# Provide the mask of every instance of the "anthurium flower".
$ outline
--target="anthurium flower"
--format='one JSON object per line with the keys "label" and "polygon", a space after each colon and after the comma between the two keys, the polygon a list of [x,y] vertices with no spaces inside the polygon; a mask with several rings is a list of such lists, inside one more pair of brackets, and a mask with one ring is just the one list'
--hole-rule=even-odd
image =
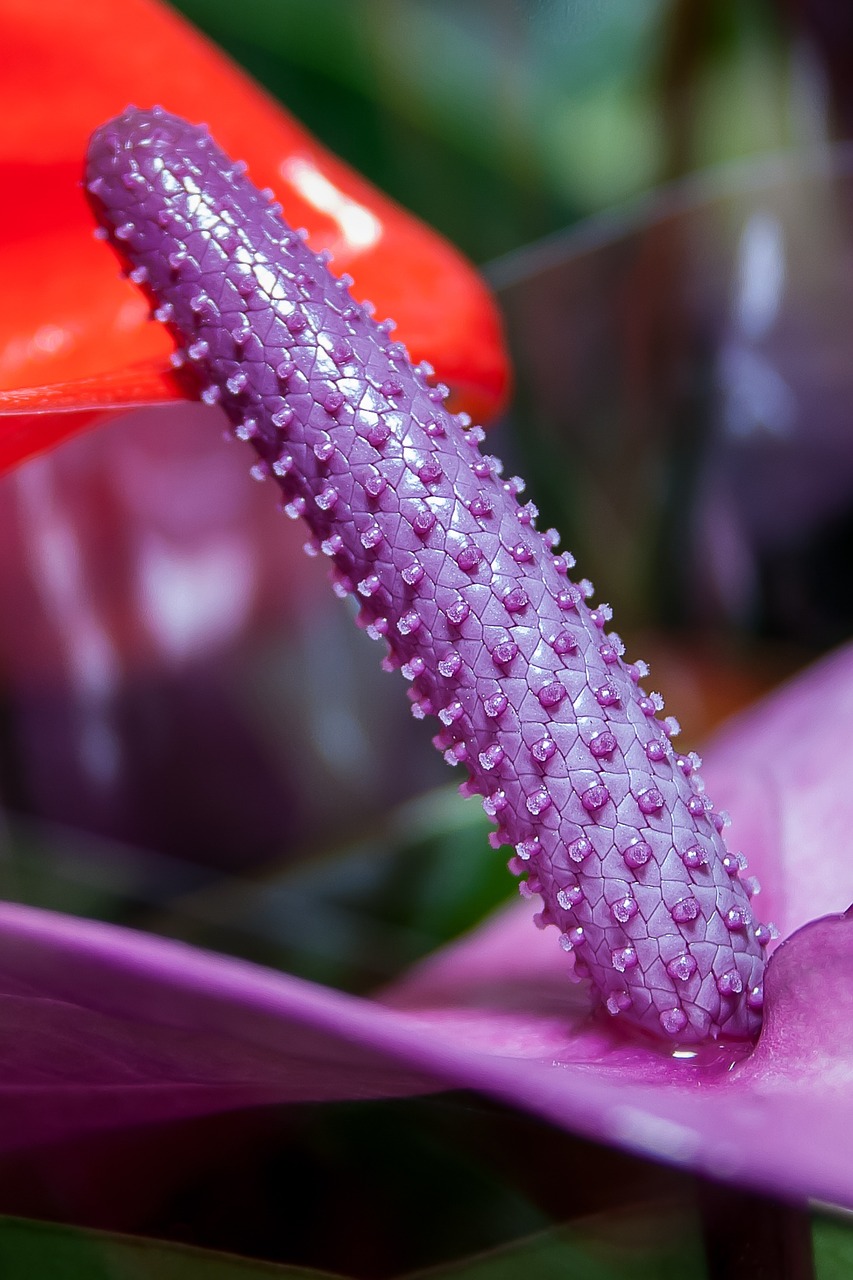
{"label": "anthurium flower", "polygon": [[[4,995],[0,1142],[7,1147],[100,1127],[273,1101],[375,1096],[450,1085],[479,1088],[581,1132],[712,1174],[798,1197],[810,1195],[853,1205],[853,1165],[837,1136],[853,1122],[850,919],[837,914],[814,920],[788,938],[767,967],[764,1029],[758,1044],[651,1039],[623,1027],[626,1007],[618,1003],[604,1019],[591,1013],[587,989],[567,981],[565,956],[549,936],[530,929],[529,906],[522,904],[421,965],[375,1001],[355,999],[259,968],[115,928],[8,905],[1,911],[0,982]],[[849,876],[839,837],[849,826],[843,710],[853,699],[853,652],[847,649],[734,725],[711,756],[722,802],[750,770],[755,780],[749,811],[751,868],[764,879],[782,933],[827,909],[837,911],[849,896]],[[318,295],[329,289],[343,311],[350,307],[345,288],[325,283],[294,238],[277,227],[275,237],[294,258],[304,301],[281,307],[293,335],[305,334],[324,313]],[[177,282],[165,316],[181,330],[188,313],[208,316],[221,309],[186,275],[195,242],[166,261]],[[337,353],[345,367],[368,350],[385,382],[404,377],[404,352],[390,349],[386,334]],[[317,396],[300,405],[301,351],[296,348],[278,380],[293,383],[300,422],[290,441],[293,453],[306,454],[305,423],[316,425]],[[282,443],[244,406],[238,421],[274,474]],[[400,637],[419,632],[398,607],[400,589],[388,579],[360,595],[373,600],[379,589]],[[297,515],[316,497],[302,459],[283,468]],[[108,136],[95,173],[93,196],[107,209],[117,209]],[[450,433],[449,419],[422,373],[419,390],[431,423]],[[137,251],[146,229],[128,217],[113,222],[119,244]],[[329,393],[323,403],[325,435],[334,446],[335,421],[352,404]],[[195,357],[220,387],[216,327]],[[254,386],[225,380],[219,392],[232,409]],[[335,455],[320,435],[309,444],[317,462],[329,464]],[[345,544],[332,543],[340,587],[346,587]],[[413,528],[424,549],[442,511]],[[480,636],[464,650],[475,667],[485,650]],[[426,674],[428,658],[415,668],[415,655],[406,657],[414,682]],[[242,348],[258,337],[235,316]],[[436,549],[439,571],[449,558],[445,530]],[[708,864],[684,859],[689,884]],[[470,591],[470,611],[453,625],[479,615],[479,597]],[[439,482],[424,458],[420,484]],[[356,462],[384,475],[371,452]],[[407,487],[401,474],[375,494]],[[347,500],[340,494],[317,509],[328,512]],[[394,382],[380,398],[406,399]],[[739,995],[730,984],[715,984],[720,997]],[[146,273],[159,274],[156,254],[145,259]],[[416,511],[434,511],[413,488]],[[447,655],[439,659],[454,676],[461,667]],[[631,993],[639,1000],[652,968],[643,977]],[[375,430],[374,452],[392,438]],[[374,411],[368,431],[390,419]],[[356,327],[367,323],[361,308],[350,317]],[[261,226],[278,215],[260,207]],[[252,270],[270,265],[249,253]],[[414,702],[426,714],[422,684]],[[753,951],[735,949],[735,965]],[[458,554],[481,542],[459,541]],[[821,852],[820,876],[810,849]],[[246,297],[259,298],[248,279]]]}
{"label": "anthurium flower", "polygon": [[[389,1096],[436,1088],[473,1087],[579,1133],[720,1178],[794,1198],[814,1197],[853,1207],[853,1161],[840,1137],[853,1123],[853,951],[851,918],[834,912],[789,935],[768,964],[764,1028],[753,1053],[689,1049],[663,1053],[649,1041],[616,1034],[614,1023],[593,1019],[581,988],[566,982],[565,961],[547,933],[532,928],[530,903],[522,902],[423,962],[375,1000],[358,999],[249,964],[119,928],[11,905],[0,909],[0,981],[4,1010],[0,1028],[0,1150],[82,1132],[272,1102]],[[736,779],[752,771],[757,751],[764,762],[756,793],[772,798],[749,814],[751,865],[781,886],[773,906],[782,932],[851,896],[845,847],[830,838],[853,821],[841,724],[827,736],[826,707],[853,705],[853,646],[841,651],[741,716],[708,749],[707,769],[722,802],[736,799]],[[804,831],[819,843],[821,799],[830,795],[828,836],[818,876],[801,843]]]}
{"label": "anthurium flower", "polygon": [[333,251],[337,270],[353,274],[355,294],[393,312],[412,351],[430,358],[464,407],[479,417],[492,415],[505,397],[507,370],[496,309],[484,285],[456,251],[320,146],[301,126],[177,14],[152,0],[128,0],[119,23],[110,0],[48,0],[36,9],[21,0],[1,0],[0,15],[5,70],[0,90],[0,186],[8,195],[0,212],[0,262],[5,318],[0,324],[0,470],[121,408],[195,395],[196,388],[170,366],[171,343],[166,335],[148,323],[146,305],[129,283],[119,279],[90,236],[90,218],[79,186],[80,158],[93,127],[133,99],[145,103],[163,100],[191,116],[207,118],[232,153],[248,160],[258,181],[275,187],[293,224],[307,228],[313,247]]}

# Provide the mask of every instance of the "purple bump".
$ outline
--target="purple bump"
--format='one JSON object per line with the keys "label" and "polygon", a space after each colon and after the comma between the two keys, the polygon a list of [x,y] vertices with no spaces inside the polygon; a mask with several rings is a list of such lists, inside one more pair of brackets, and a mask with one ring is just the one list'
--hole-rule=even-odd
{"label": "purple bump", "polygon": [[612,707],[617,705],[620,700],[620,696],[619,691],[613,683],[609,681],[605,681],[599,685],[593,690],[595,698],[602,707]]}
{"label": "purple bump", "polygon": [[532,745],[531,749],[531,753],[536,760],[540,763],[547,763],[554,755],[557,749],[555,741],[550,736],[546,735]]}
{"label": "purple bump", "polygon": [[682,1008],[674,1007],[660,1013],[659,1017],[660,1025],[666,1034],[672,1036],[678,1035],[684,1031],[688,1024],[688,1019],[686,1014]]}
{"label": "purple bump", "polygon": [[700,904],[696,898],[691,895],[683,898],[676,902],[670,910],[671,917],[675,923],[682,924],[694,922],[700,917]]}
{"label": "purple bump", "polygon": [[[574,972],[589,977],[604,1004],[647,1032],[690,1042],[720,1035],[752,1037],[758,1031],[766,933],[753,927],[737,859],[728,854],[721,833],[722,819],[692,785],[693,757],[675,756],[667,742],[677,725],[661,718],[663,700],[638,686],[648,669],[624,659],[621,639],[606,631],[611,609],[589,607],[590,583],[571,581],[572,557],[554,554],[558,534],[535,532],[536,506],[517,502],[524,485],[479,451],[484,432],[445,410],[446,387],[429,385],[429,367],[413,368],[405,349],[348,292],[352,280],[332,278],[325,262],[203,132],[166,113],[131,110],[100,128],[91,141],[86,179],[91,202],[117,252],[200,378],[202,402],[218,406],[256,455],[254,475],[275,477],[287,515],[307,521],[311,543],[333,559],[335,592],[360,596],[359,623],[387,649],[386,662],[409,678],[414,716],[438,715],[437,743],[449,763],[463,763],[470,774],[465,791],[481,794],[502,840],[520,850],[536,847],[535,868],[517,851],[526,894],[544,898],[540,922],[555,921],[572,905],[583,912],[583,927],[561,936],[562,945],[584,950]],[[631,900],[648,923],[667,915],[666,902],[689,923],[693,981],[661,968],[662,938],[644,936],[626,967],[614,991],[614,933]],[[744,980],[740,994],[721,993],[715,977],[735,972]],[[559,705],[559,751],[542,721]],[[602,761],[599,784],[590,787],[589,757]],[[703,914],[690,889],[701,873]],[[635,873],[634,893],[625,890],[626,871]],[[535,785],[547,763],[548,788]]]}
{"label": "purple bump", "polygon": [[445,614],[447,620],[450,625],[454,627],[461,626],[467,619],[470,613],[470,607],[467,601],[460,597],[448,607]]}
{"label": "purple bump", "polygon": [[564,655],[575,651],[578,646],[575,637],[569,632],[565,630],[561,630],[549,638],[548,643],[558,655]]}
{"label": "purple bump", "polygon": [[624,947],[615,949],[611,951],[611,964],[614,969],[620,973],[624,973],[636,967],[638,963],[638,958],[637,953],[634,947],[629,945]]}
{"label": "purple bump", "polygon": [[696,973],[698,966],[696,959],[690,953],[682,953],[669,961],[666,966],[667,973],[675,982],[686,982]]}
{"label": "purple bump", "polygon": [[603,784],[595,784],[581,793],[581,803],[584,809],[589,813],[594,814],[605,806],[611,797],[608,788]]}
{"label": "purple bump", "polygon": [[580,836],[567,846],[567,853],[570,859],[577,864],[581,863],[589,857],[593,851],[592,843],[584,836]]}
{"label": "purple bump", "polygon": [[743,992],[744,986],[743,979],[736,969],[732,969],[717,977],[716,984],[717,988],[721,995],[727,996],[735,996],[739,995]]}
{"label": "purple bump", "polygon": [[610,913],[611,917],[615,923],[624,924],[628,922],[638,914],[639,907],[635,898],[630,895],[625,895],[611,904],[610,909]]}
{"label": "purple bump", "polygon": [[567,691],[563,685],[558,681],[554,681],[544,686],[539,690],[537,695],[541,706],[546,709],[551,709],[559,705],[566,696]]}
{"label": "purple bump", "polygon": [[484,552],[475,544],[471,544],[461,549],[456,558],[456,562],[462,571],[470,574],[475,572],[483,562],[484,558]]}
{"label": "purple bump", "polygon": [[526,798],[526,807],[531,815],[538,816],[547,810],[552,805],[552,798],[547,789],[543,787],[540,787]]}
{"label": "purple bump", "polygon": [[636,839],[625,848],[622,854],[624,862],[632,869],[637,869],[647,864],[652,856],[652,849],[646,841],[641,839]]}
{"label": "purple bump", "polygon": [[482,768],[488,772],[494,770],[503,760],[505,756],[504,749],[498,744],[492,744],[483,752],[479,753],[479,762]]}
{"label": "purple bump", "polygon": [[502,667],[508,666],[518,654],[518,647],[513,640],[505,640],[498,643],[492,651],[492,658],[495,665]]}
{"label": "purple bump", "polygon": [[502,693],[496,693],[487,698],[484,702],[484,710],[487,717],[493,720],[500,718],[506,711],[509,705],[507,697]]}
{"label": "purple bump", "polygon": [[517,587],[509,590],[503,597],[503,604],[509,614],[515,614],[524,612],[529,603],[529,598],[526,591],[521,587]]}
{"label": "purple bump", "polygon": [[664,797],[658,789],[653,787],[642,791],[637,796],[637,803],[640,810],[643,814],[648,815],[659,812],[664,808]]}
{"label": "purple bump", "polygon": [[752,916],[748,907],[738,905],[725,912],[723,918],[726,928],[731,932],[736,932],[746,930],[752,922]]}
{"label": "purple bump", "polygon": [[455,677],[459,672],[462,666],[462,659],[459,653],[454,650],[450,650],[442,658],[438,660],[438,671],[444,678],[449,679]]}

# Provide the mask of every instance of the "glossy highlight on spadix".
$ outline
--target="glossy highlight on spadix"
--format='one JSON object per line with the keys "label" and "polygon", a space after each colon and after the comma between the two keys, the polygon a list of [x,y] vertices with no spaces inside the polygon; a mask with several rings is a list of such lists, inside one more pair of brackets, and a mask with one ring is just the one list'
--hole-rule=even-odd
{"label": "glossy highlight on spadix", "polygon": [[677,1044],[756,1035],[761,1019],[763,952],[771,930],[754,922],[739,855],[727,851],[721,832],[725,824],[703,792],[695,755],[680,755],[671,745],[677,724],[660,718],[661,699],[643,690],[644,664],[628,662],[606,605],[591,606],[591,584],[571,581],[572,556],[558,553],[559,535],[537,530],[537,511],[518,477],[505,478],[499,460],[481,453],[482,431],[444,409],[445,391],[426,364],[413,367],[390,322],[374,323],[370,312],[284,222],[270,192],[259,192],[206,132],[157,109],[128,111],[93,135],[87,170],[88,195],[113,244],[180,344],[174,361],[195,368],[203,401],[221,405],[239,438],[251,442],[258,456],[253,473],[278,482],[286,512],[310,526],[309,552],[329,557],[336,592],[360,600],[359,623],[386,648],[386,666],[403,670],[416,718],[438,717],[437,747],[470,775],[462,790],[479,795],[498,828],[492,842],[515,847],[510,863],[524,893],[542,895],[539,924],[558,926],[560,941],[612,1017]]}

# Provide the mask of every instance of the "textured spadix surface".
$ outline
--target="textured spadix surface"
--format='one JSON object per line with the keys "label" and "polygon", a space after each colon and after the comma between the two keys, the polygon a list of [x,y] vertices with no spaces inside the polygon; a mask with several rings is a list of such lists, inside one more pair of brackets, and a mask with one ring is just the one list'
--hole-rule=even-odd
{"label": "textured spadix surface", "polygon": [[496,842],[515,846],[511,869],[526,876],[522,889],[543,895],[542,924],[554,923],[611,1015],[678,1041],[754,1034],[760,1024],[762,951],[770,932],[754,925],[738,857],[725,851],[721,819],[702,792],[694,758],[677,755],[669,741],[675,725],[659,719],[660,701],[638,685],[645,669],[625,661],[606,606],[589,607],[590,586],[570,582],[571,557],[556,554],[557,534],[537,532],[535,506],[518,502],[521,481],[503,478],[499,462],[479,452],[483,433],[444,411],[444,393],[370,315],[281,219],[279,208],[219,151],[206,132],[161,111],[131,111],[97,131],[90,148],[87,190],[114,243],[183,345],[178,357],[197,366],[205,402],[222,404],[240,437],[251,441],[260,457],[255,473],[278,480],[289,515],[304,517],[313,532],[311,548],[331,558],[337,591],[359,597],[361,623],[388,648],[388,662],[409,678],[415,716],[437,715],[442,724],[436,741],[451,763],[462,763],[498,827]]}

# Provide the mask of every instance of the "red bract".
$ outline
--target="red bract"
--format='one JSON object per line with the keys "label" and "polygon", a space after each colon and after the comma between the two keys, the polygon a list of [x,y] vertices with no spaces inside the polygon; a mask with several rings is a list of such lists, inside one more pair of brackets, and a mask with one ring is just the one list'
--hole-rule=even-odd
{"label": "red bract", "polygon": [[148,106],[157,101],[190,118],[206,120],[230,152],[245,159],[257,184],[275,188],[289,222],[309,229],[312,246],[333,252],[333,270],[355,276],[354,292],[394,318],[415,359],[429,358],[462,406],[478,418],[491,416],[506,398],[507,368],[496,307],[475,272],[453,248],[319,145],[301,126],[181,18],[151,0],[126,0],[119,23],[111,0],[47,0],[36,8],[21,0],[1,0],[0,31],[5,57],[0,93],[0,267],[4,303],[0,334],[0,470],[121,408],[196,395],[170,369],[171,341],[148,322],[146,306],[91,237],[91,218],[79,184],[85,146],[92,129],[132,101]]}

